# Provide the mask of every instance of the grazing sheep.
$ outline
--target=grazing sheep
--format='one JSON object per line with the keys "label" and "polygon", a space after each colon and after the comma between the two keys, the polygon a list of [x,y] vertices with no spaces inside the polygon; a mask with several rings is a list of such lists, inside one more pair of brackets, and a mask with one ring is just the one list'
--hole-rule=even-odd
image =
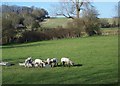
{"label": "grazing sheep", "polygon": [[26,63],[25,66],[26,67],[30,68],[34,66],[30,63]]}
{"label": "grazing sheep", "polygon": [[[33,58],[29,57],[25,60],[25,65],[23,66],[28,67],[33,67],[32,59]],[[20,64],[19,63],[19,65],[20,65]]]}
{"label": "grazing sheep", "polygon": [[34,64],[35,67],[45,67],[45,63],[40,59],[35,59]]}
{"label": "grazing sheep", "polygon": [[51,67],[53,67],[58,66],[58,62],[57,58],[53,58],[49,61],[51,61]]}
{"label": "grazing sheep", "polygon": [[63,57],[62,59],[61,57],[61,62],[63,66],[69,66],[69,67],[74,65],[74,64],[69,58]]}
{"label": "grazing sheep", "polygon": [[46,62],[48,62],[46,63],[50,65],[51,60],[49,59],[51,58],[47,58]]}
{"label": "grazing sheep", "polygon": [[46,62],[47,62],[48,65],[51,65],[51,67],[54,67],[58,65],[58,62],[56,58],[51,58],[53,59],[47,58]]}

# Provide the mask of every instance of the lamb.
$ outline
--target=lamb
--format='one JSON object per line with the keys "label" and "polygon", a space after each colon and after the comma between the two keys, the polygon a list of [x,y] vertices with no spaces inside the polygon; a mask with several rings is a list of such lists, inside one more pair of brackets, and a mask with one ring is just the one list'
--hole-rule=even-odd
{"label": "lamb", "polygon": [[74,64],[70,59],[66,57],[62,57],[61,60],[62,65],[65,66],[69,66],[69,67],[74,65]]}
{"label": "lamb", "polygon": [[33,64],[30,63],[26,63],[25,66],[26,67],[30,68],[33,67]]}
{"label": "lamb", "polygon": [[[23,65],[26,67],[33,67],[32,59],[33,58],[29,57],[25,60],[25,63]],[[19,65],[20,65],[20,64],[19,63]]]}
{"label": "lamb", "polygon": [[49,66],[51,62],[50,58],[46,58],[48,59],[46,61]]}
{"label": "lamb", "polygon": [[48,65],[51,65],[51,67],[54,67],[58,65],[58,62],[56,58],[51,58],[53,59],[48,58],[46,61]]}
{"label": "lamb", "polygon": [[35,59],[34,63],[33,61],[35,67],[45,67],[45,63],[40,59]]}
{"label": "lamb", "polygon": [[53,58],[49,61],[51,61],[51,67],[53,67],[58,66],[58,62],[57,58]]}

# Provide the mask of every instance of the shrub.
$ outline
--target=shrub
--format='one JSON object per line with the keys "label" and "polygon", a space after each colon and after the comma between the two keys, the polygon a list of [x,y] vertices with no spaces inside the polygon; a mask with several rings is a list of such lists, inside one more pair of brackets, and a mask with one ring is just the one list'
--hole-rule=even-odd
{"label": "shrub", "polygon": [[23,36],[19,38],[19,42],[23,43],[24,42],[29,42],[36,41],[49,40],[50,39],[49,35],[46,34],[46,33],[38,31],[29,31],[25,32],[21,35]]}

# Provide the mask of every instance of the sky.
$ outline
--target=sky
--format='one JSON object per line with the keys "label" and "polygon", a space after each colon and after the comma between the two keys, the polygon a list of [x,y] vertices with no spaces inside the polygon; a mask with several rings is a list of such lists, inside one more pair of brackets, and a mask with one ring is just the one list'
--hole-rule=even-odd
{"label": "sky", "polygon": [[[98,11],[100,15],[99,14],[99,18],[111,18],[115,16],[116,14],[117,16],[117,13],[115,9],[115,6],[119,5],[118,4],[118,2],[93,2],[93,4],[96,8]],[[27,2],[20,2],[19,0],[14,2],[10,1],[12,2],[8,2],[6,1],[2,2],[2,4],[11,5],[26,6],[30,7],[33,6],[46,9],[51,17],[52,15],[53,17],[53,7],[55,4],[55,7],[57,3],[58,5],[58,2],[54,2],[51,0],[52,1],[48,0],[48,2],[46,1],[47,2],[42,2],[38,0],[37,2],[29,2],[31,1]]]}

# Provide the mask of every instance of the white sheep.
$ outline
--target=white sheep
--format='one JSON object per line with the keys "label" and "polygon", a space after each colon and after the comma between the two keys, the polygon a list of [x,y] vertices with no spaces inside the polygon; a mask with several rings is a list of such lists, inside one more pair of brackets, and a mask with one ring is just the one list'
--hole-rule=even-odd
{"label": "white sheep", "polygon": [[50,64],[51,59],[49,58],[48,57],[46,61],[49,66]]}
{"label": "white sheep", "polygon": [[74,64],[70,59],[66,57],[62,57],[61,60],[62,65],[65,66],[73,66]]}
{"label": "white sheep", "polygon": [[[32,58],[30,57],[28,57],[25,61],[25,62],[24,66],[27,67],[32,67],[33,66],[32,62]],[[20,65],[20,64],[19,63],[19,65]]]}
{"label": "white sheep", "polygon": [[46,62],[47,62],[48,65],[51,65],[51,67],[54,67],[58,65],[58,61],[57,58],[51,58],[53,59],[47,58]]}
{"label": "white sheep", "polygon": [[33,67],[33,64],[29,63],[26,63],[25,66],[26,67],[31,68],[29,67]]}
{"label": "white sheep", "polygon": [[58,66],[58,62],[57,58],[53,58],[49,61],[51,61],[51,67],[53,67]]}
{"label": "white sheep", "polygon": [[35,67],[45,67],[45,63],[40,59],[35,59],[34,64]]}

